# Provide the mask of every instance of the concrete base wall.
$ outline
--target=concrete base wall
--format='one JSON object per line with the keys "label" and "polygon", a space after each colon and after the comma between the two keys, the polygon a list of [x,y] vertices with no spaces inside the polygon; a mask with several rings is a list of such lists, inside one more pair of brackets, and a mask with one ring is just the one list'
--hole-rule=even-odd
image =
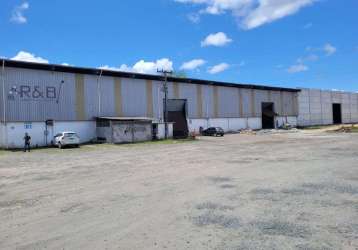
{"label": "concrete base wall", "polygon": [[60,132],[65,131],[71,131],[75,132],[79,135],[80,139],[80,142],[83,143],[89,142],[96,138],[96,122],[92,121],[82,121],[78,122],[55,122],[54,127],[54,135]]}
{"label": "concrete base wall", "polygon": [[189,129],[190,132],[199,133],[200,131],[200,126],[204,129],[211,127],[219,127],[223,128],[225,132],[232,132],[248,128],[256,129],[260,129],[261,127],[261,119],[259,118],[216,118],[212,119],[188,119],[188,123]]}
{"label": "concrete base wall", "polygon": [[[211,127],[219,127],[223,128],[225,132],[235,132],[244,129],[262,129],[262,123],[261,118],[216,118],[214,119],[188,119],[189,132],[199,133],[201,127],[204,129]],[[291,121],[294,126],[297,124],[296,117],[289,117],[289,121]],[[280,121],[283,119],[279,119]]]}
{"label": "concrete base wall", "polygon": [[[225,132],[235,132],[244,129],[262,129],[262,118],[218,118],[214,119],[188,119],[189,132],[199,133],[201,127],[204,129],[211,127],[219,127],[223,128]],[[295,127],[297,124],[297,117],[291,116],[286,117],[275,117],[275,125],[281,126],[286,123],[288,123]]]}
{"label": "concrete base wall", "polygon": [[276,117],[275,119],[275,123],[276,127],[281,127],[285,124],[289,124],[294,127],[296,127],[298,123],[297,118],[298,117],[290,116],[287,116],[283,117]]}
{"label": "concrete base wall", "polygon": [[[87,143],[97,138],[97,136],[106,137],[104,132],[109,132],[96,127],[96,121],[85,121],[69,122],[55,121],[53,126],[48,126],[48,134],[46,137],[46,127],[45,122],[34,122],[30,123],[18,122],[9,122],[6,126],[2,123],[0,123],[0,148],[22,148],[24,144],[23,137],[26,132],[32,137],[31,143],[32,147],[39,147],[50,146],[54,136],[55,135],[61,132],[67,131],[71,131],[75,132],[79,135],[81,143]],[[165,135],[165,128],[164,123],[160,123],[158,127],[158,139],[164,139]],[[173,123],[168,124],[168,137],[173,138]]]}
{"label": "concrete base wall", "polygon": [[32,147],[40,147],[50,145],[54,135],[61,132],[67,131],[71,131],[75,132],[79,135],[81,143],[85,143],[90,141],[96,138],[96,123],[93,121],[81,121],[77,122],[55,122],[53,126],[48,127],[48,134],[46,137],[46,127],[45,122],[34,122],[30,123],[18,122],[8,122],[4,130],[5,135],[4,137],[7,142],[3,142],[1,147],[6,148],[22,148],[24,144],[23,138],[26,131],[31,137],[31,143]]}
{"label": "concrete base wall", "polygon": [[[98,133],[95,121],[89,121],[67,122],[55,121],[53,126],[48,126],[48,134],[46,137],[46,127],[45,122],[34,122],[30,123],[22,122],[9,122],[6,126],[2,123],[0,123],[0,148],[22,148],[24,143],[23,138],[26,131],[32,138],[31,143],[33,147],[50,146],[55,134],[65,131],[71,131],[75,132],[79,135],[81,143],[89,142],[97,138],[101,133]],[[222,127],[225,132],[235,132],[244,129],[262,129],[262,123],[261,118],[217,118],[213,119],[188,119],[189,132],[199,133],[201,127],[205,129],[209,127]],[[297,117],[276,117],[275,125],[282,126],[285,122],[295,126],[297,125]],[[158,139],[164,139],[165,128],[163,123],[158,125]],[[173,124],[169,124],[169,138],[173,138]]]}
{"label": "concrete base wall", "polygon": [[[157,138],[161,140],[164,139],[165,139],[165,124],[163,123],[159,123],[158,126],[158,131]],[[168,138],[173,138],[173,123],[168,123]]]}
{"label": "concrete base wall", "polygon": [[5,148],[5,128],[6,128],[4,124],[0,122],[0,148]]}

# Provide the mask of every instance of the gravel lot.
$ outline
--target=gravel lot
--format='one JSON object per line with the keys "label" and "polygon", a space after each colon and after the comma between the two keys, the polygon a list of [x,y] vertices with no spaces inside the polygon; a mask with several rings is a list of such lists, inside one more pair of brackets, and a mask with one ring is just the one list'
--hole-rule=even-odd
{"label": "gravel lot", "polygon": [[110,145],[84,146],[79,149],[48,149],[36,150],[30,153],[0,151],[0,249],[186,249],[358,249],[358,134],[330,133],[318,131],[301,131],[294,133],[260,133],[256,135],[228,135],[223,138],[201,138],[196,142],[143,144],[115,146]]}

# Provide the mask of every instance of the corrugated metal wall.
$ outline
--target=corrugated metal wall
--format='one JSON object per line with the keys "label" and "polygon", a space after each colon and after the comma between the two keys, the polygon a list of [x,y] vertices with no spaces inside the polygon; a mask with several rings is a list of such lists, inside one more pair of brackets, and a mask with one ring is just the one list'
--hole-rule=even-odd
{"label": "corrugated metal wall", "polygon": [[73,74],[45,71],[38,71],[36,70],[5,68],[5,80],[6,110],[6,117],[8,121],[44,121],[45,119],[68,120],[76,120],[75,103],[76,100],[75,95],[75,75]]}
{"label": "corrugated metal wall", "polygon": [[[163,119],[163,102],[164,94],[162,90],[163,83],[156,81],[88,75],[13,68],[6,68],[5,73],[6,82],[7,114],[7,121],[43,121],[50,119],[66,121],[75,120],[92,120],[95,116],[147,116]],[[276,112],[282,116],[298,116],[296,93],[250,89],[243,89],[232,87],[190,84],[186,83],[168,83],[169,98],[178,99],[187,99],[188,118],[214,118],[261,117],[261,102],[274,102]]]}
{"label": "corrugated metal wall", "polygon": [[[116,116],[115,105],[115,89],[114,85],[115,83],[114,78],[110,77],[101,77],[89,75],[84,76],[84,88],[85,110],[85,116],[87,120],[99,116]],[[100,93],[99,95],[96,93]]]}
{"label": "corrugated metal wall", "polygon": [[[0,121],[4,120],[3,119],[4,112],[4,108],[3,91],[3,77],[6,77],[2,75],[4,74],[3,73],[1,69],[0,72]],[[3,138],[0,138],[0,142],[1,144],[1,139]],[[1,128],[1,123],[0,125],[0,130]],[[0,133],[1,135],[1,131]]]}
{"label": "corrugated metal wall", "polygon": [[128,79],[122,78],[121,82],[122,82],[121,91],[122,89],[122,100],[123,116],[133,117],[134,116],[146,116],[147,111],[146,104],[146,81],[144,80],[132,79]]}
{"label": "corrugated metal wall", "polygon": [[219,101],[218,106],[219,106],[218,110],[219,114],[220,117],[224,117],[231,118],[240,117],[239,110],[239,94],[238,89],[234,89],[229,87],[221,87],[219,88],[218,89],[218,97]]}

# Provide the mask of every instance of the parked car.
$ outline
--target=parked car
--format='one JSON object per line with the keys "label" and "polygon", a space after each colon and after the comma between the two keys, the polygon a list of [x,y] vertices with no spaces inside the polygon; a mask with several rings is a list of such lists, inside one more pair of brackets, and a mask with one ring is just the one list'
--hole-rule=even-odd
{"label": "parked car", "polygon": [[202,131],[202,135],[207,136],[224,136],[224,130],[220,127],[211,127]]}
{"label": "parked car", "polygon": [[60,148],[67,147],[65,146],[70,146],[79,147],[80,141],[80,139],[78,135],[74,132],[63,132],[56,134],[54,137],[54,145],[59,147]]}

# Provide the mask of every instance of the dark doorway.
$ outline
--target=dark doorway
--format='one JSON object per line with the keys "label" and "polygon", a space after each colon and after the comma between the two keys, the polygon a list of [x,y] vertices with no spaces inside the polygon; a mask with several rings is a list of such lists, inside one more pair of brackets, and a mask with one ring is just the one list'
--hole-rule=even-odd
{"label": "dark doorway", "polygon": [[333,104],[333,123],[336,124],[340,124],[342,123],[342,119],[341,104]]}
{"label": "dark doorway", "polygon": [[173,124],[173,137],[176,138],[187,138],[188,136],[188,127],[186,113],[186,105],[187,101],[184,99],[168,99],[167,107],[168,111],[168,122],[172,122]]}
{"label": "dark doorway", "polygon": [[275,122],[274,124],[275,116],[274,107],[274,103],[262,103],[262,128],[265,129],[274,129],[275,127]]}

